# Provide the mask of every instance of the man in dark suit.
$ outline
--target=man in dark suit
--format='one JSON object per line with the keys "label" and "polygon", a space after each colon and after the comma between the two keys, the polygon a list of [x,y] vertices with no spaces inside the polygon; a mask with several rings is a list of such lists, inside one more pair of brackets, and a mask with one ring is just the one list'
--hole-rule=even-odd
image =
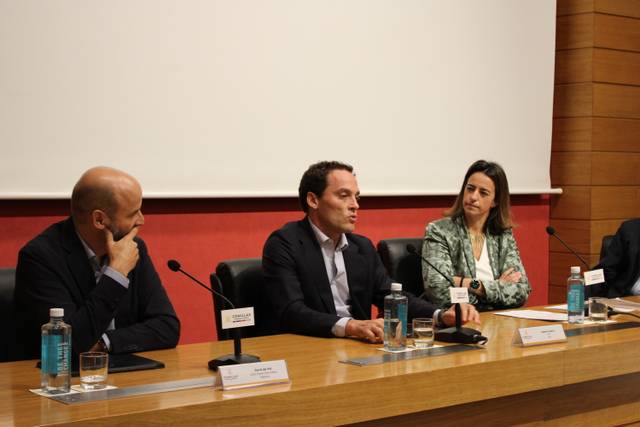
{"label": "man in dark suit", "polygon": [[640,219],[634,219],[623,222],[614,236],[603,257],[595,268],[596,269],[600,268],[604,269],[605,281],[605,285],[594,285],[592,293],[602,295],[610,298],[634,295],[640,295]]}
{"label": "man in dark suit", "polygon": [[[337,162],[320,162],[309,167],[301,179],[299,190],[300,203],[307,216],[302,220],[288,224],[271,234],[264,246],[263,263],[266,291],[282,331],[325,337],[353,337],[375,342],[383,341],[383,319],[371,319],[371,304],[382,310],[384,297],[390,293],[390,281],[370,239],[353,233],[357,219],[358,203],[360,192],[351,166]],[[421,299],[409,296],[409,317],[434,317],[437,323],[451,325],[455,323],[454,309],[443,311]],[[479,321],[479,316],[473,306],[463,305],[463,321]]]}
{"label": "man in dark suit", "polygon": [[124,353],[174,347],[179,340],[180,324],[141,238],[135,236],[145,221],[141,211],[142,191],[138,182],[128,174],[111,168],[97,167],[85,172],[73,189],[71,204],[71,217],[51,226],[21,249],[17,264],[15,297],[23,345],[28,357],[39,357],[40,327],[49,320],[49,308],[58,307],[64,308],[64,320],[72,326],[72,348],[75,353],[96,350]]}

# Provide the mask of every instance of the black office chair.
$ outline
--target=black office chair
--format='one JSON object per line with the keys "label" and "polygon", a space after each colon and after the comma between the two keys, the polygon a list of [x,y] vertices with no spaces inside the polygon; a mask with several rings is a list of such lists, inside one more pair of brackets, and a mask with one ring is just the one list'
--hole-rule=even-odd
{"label": "black office chair", "polygon": [[[403,291],[409,292],[418,297],[424,293],[424,288],[421,267],[421,260],[420,256],[424,238],[397,238],[381,240],[377,246],[378,253],[389,275],[395,282],[402,283],[403,287]],[[407,244],[413,245],[417,249],[417,254],[412,254],[407,251]]]}
{"label": "black office chair", "polygon": [[[222,261],[216,266],[216,273],[210,275],[210,281],[212,288],[220,292],[232,302],[236,308],[254,306],[255,326],[240,328],[242,338],[274,334],[273,316],[264,291],[264,282],[260,257]],[[221,329],[221,310],[231,308],[226,306],[224,300],[214,295],[213,299],[218,340],[233,339],[233,329]],[[221,290],[217,278],[223,288]]]}
{"label": "black office chair", "polygon": [[16,330],[17,326],[14,302],[15,272],[15,268],[2,268],[0,271],[0,322],[4,325],[0,329],[0,362],[4,362],[21,359],[21,355],[18,347]]}

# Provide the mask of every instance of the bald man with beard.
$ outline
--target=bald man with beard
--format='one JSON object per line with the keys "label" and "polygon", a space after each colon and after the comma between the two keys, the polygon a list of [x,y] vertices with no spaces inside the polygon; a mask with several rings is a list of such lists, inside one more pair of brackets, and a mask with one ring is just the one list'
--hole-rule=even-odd
{"label": "bald man with beard", "polygon": [[105,167],[96,167],[85,172],[74,187],[71,200],[71,215],[68,219],[52,225],[22,248],[19,254],[16,276],[15,298],[22,344],[26,357],[40,357],[40,327],[49,320],[49,308],[60,307],[64,309],[64,320],[72,326],[72,348],[74,353],[92,350],[126,353],[173,347],[177,345],[180,331],[180,323],[150,258],[145,243],[136,234],[145,221],[141,211],[142,190],[136,179],[122,171]]}

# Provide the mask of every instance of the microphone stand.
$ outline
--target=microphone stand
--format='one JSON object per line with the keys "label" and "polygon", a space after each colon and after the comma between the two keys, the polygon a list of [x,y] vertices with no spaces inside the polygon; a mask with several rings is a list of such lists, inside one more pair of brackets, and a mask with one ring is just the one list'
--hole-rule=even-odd
{"label": "microphone stand", "polygon": [[[452,343],[471,344],[485,343],[489,340],[479,331],[471,328],[463,327],[461,317],[462,317],[460,304],[456,302],[455,307],[456,321],[455,326],[438,330],[435,334],[434,340]],[[419,256],[424,261],[449,283],[451,287],[455,287],[454,281],[445,275],[428,260],[425,257],[418,253],[416,247],[409,243],[406,248],[409,253]]]}
{"label": "microphone stand", "polygon": [[[260,358],[254,355],[242,354],[241,343],[241,333],[240,328],[234,328],[233,334],[234,348],[234,353],[232,354],[224,355],[211,360],[208,363],[208,369],[216,371],[221,366],[260,362]],[[180,263],[175,260],[169,260],[167,264],[170,270],[176,272],[180,272],[205,289],[209,292],[223,299],[224,303],[234,309],[236,308],[233,303],[221,293],[217,292],[212,288],[208,287],[187,272],[181,269]],[[217,275],[213,275],[216,279],[218,286],[222,292],[222,286]]]}
{"label": "microphone stand", "polygon": [[[253,363],[260,362],[260,358],[257,356],[246,354],[242,354],[241,343],[241,328],[234,328],[233,334],[234,348],[234,353],[218,357],[209,361],[208,364],[208,369],[215,371],[221,366],[240,364]],[[222,290],[221,284],[217,275],[214,275],[220,289]],[[227,298],[224,298],[225,302],[229,304],[233,308],[235,308]]]}

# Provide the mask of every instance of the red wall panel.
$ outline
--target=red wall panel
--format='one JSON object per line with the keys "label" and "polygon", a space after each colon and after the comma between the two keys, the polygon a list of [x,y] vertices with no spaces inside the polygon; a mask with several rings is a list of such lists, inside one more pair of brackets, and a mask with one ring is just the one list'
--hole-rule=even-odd
{"label": "red wall panel", "polygon": [[[270,233],[286,222],[303,217],[296,199],[274,199],[146,200],[143,206],[146,223],[139,234],[147,243],[152,258],[182,322],[181,344],[215,340],[212,299],[206,292],[166,267],[166,260],[173,258],[178,259],[186,270],[206,283],[217,263],[225,259],[260,256],[263,244]],[[374,243],[383,238],[422,236],[427,222],[439,218],[452,201],[450,197],[379,197],[362,199],[356,232],[368,236]],[[549,204],[547,196],[513,196],[512,201],[514,215],[518,226],[514,231],[529,278],[534,290],[529,301],[529,306],[547,303],[548,253],[548,237],[544,231],[549,219]],[[69,201],[0,201],[0,266],[15,266],[19,248],[50,224],[67,216]]]}

